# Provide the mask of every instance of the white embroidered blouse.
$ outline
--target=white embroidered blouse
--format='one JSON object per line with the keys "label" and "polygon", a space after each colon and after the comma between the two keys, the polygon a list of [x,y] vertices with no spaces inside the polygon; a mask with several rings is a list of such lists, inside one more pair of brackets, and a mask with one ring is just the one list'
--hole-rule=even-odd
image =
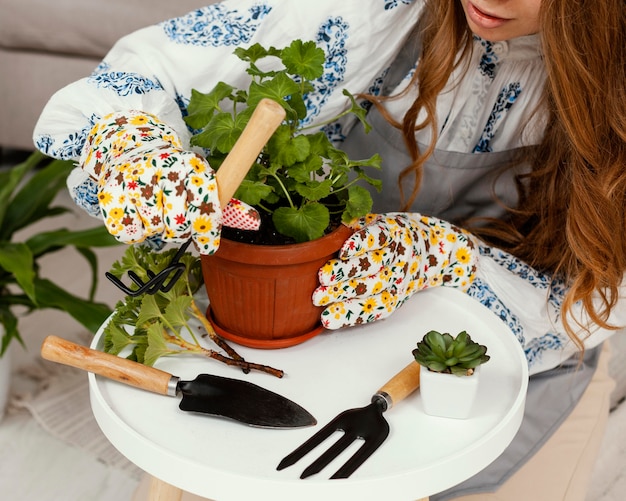
{"label": "white embroidered blouse", "polygon": [[[309,119],[312,123],[324,121],[346,107],[347,101],[341,90],[377,92],[383,77],[418,18],[423,6],[423,0],[319,0],[301,3],[292,0],[226,0],[126,36],[118,42],[91,75],[60,90],[49,100],[34,131],[36,148],[53,157],[78,160],[88,132],[96,121],[113,111],[138,110],[151,113],[175,129],[187,145],[191,134],[183,120],[192,89],[208,91],[220,80],[241,87],[248,79],[242,62],[232,54],[236,46],[257,43],[282,47],[294,39],[313,40],[325,51],[327,58],[325,72],[308,98]],[[478,154],[536,144],[541,137],[541,112],[536,113],[545,76],[537,37],[533,36],[493,44],[476,38],[469,64],[461,65],[438,100],[438,149]],[[560,310],[564,286],[500,250],[483,245],[475,282],[467,292],[497,314],[510,328],[526,352],[531,374],[551,369],[577,351],[561,325]],[[95,187],[78,167],[67,181],[75,201],[93,214],[98,213]],[[390,102],[389,109],[399,119],[414,96],[410,91],[403,99]],[[597,330],[585,341],[588,348],[600,344],[612,331]],[[610,319],[618,325],[626,325],[626,309],[621,305]],[[418,141],[428,144],[430,131],[422,131]],[[349,133],[350,123],[343,123],[343,134]],[[399,87],[408,83],[409,74]]]}

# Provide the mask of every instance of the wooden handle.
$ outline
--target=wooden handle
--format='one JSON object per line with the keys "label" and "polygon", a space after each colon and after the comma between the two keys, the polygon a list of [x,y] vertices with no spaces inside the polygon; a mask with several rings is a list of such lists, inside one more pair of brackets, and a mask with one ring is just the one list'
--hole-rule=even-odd
{"label": "wooden handle", "polygon": [[382,387],[378,392],[380,394],[386,394],[391,400],[391,405],[394,405],[409,395],[419,387],[420,377],[420,365],[415,361],[413,361],[399,372]]}
{"label": "wooden handle", "polygon": [[258,104],[245,128],[233,148],[217,171],[216,176],[219,192],[219,200],[222,207],[227,205],[268,140],[285,118],[285,111],[281,105],[270,99],[262,99]]}
{"label": "wooden handle", "polygon": [[81,369],[139,388],[163,395],[176,395],[170,385],[170,381],[179,379],[168,373],[130,360],[82,346],[55,336],[49,336],[44,339],[41,349],[41,354],[44,359]]}

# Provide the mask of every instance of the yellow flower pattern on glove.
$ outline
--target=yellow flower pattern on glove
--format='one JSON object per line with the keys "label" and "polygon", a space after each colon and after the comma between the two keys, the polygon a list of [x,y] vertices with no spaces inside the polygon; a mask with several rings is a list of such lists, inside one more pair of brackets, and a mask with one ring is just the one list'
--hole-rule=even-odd
{"label": "yellow flower pattern on glove", "polygon": [[319,271],[320,285],[313,294],[313,304],[325,307],[321,317],[325,328],[334,329],[366,323],[385,318],[399,307],[414,293],[425,288],[446,285],[468,290],[476,271],[477,245],[470,233],[442,220],[417,214],[390,213],[378,215],[369,215],[354,225],[355,233],[344,243],[337,259],[329,261]]}
{"label": "yellow flower pattern on glove", "polygon": [[82,168],[98,182],[98,198],[102,216],[108,231],[124,243],[138,243],[152,236],[158,236],[166,241],[182,243],[192,238],[201,254],[212,254],[219,246],[222,218],[214,172],[203,157],[190,151],[183,150],[177,133],[154,116],[139,111],[127,111],[112,114],[103,118],[90,131],[80,162]]}

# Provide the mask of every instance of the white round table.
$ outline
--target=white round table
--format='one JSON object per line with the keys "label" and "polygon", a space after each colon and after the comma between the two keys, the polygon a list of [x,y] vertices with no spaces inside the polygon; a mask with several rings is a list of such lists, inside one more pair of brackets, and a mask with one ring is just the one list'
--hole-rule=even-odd
{"label": "white round table", "polygon": [[[300,345],[286,349],[266,351],[234,346],[246,359],[285,370],[282,380],[263,373],[243,374],[241,370],[203,357],[181,356],[160,359],[155,366],[189,381],[202,372],[249,380],[298,402],[317,418],[317,426],[282,430],[254,428],[226,419],[180,411],[177,398],[157,395],[89,374],[91,404],[97,422],[111,443],[132,462],[179,493],[179,489],[220,501],[259,499],[312,501],[321,499],[400,500],[424,498],[460,483],[486,467],[499,456],[515,436],[522,420],[528,380],[527,362],[519,344],[507,327],[489,310],[459,291],[442,287],[418,293],[389,319],[360,327],[324,333]],[[433,329],[454,334],[466,329],[474,340],[487,345],[491,360],[482,367],[478,398],[469,419],[461,420],[431,417],[423,413],[418,390],[385,414],[391,430],[386,442],[348,479],[328,480],[357,448],[350,448],[318,475],[300,481],[301,471],[329,446],[324,443],[295,465],[277,472],[278,462],[342,410],[367,405],[377,389],[412,360],[411,351],[426,332]],[[101,348],[101,330],[95,338],[92,347]]]}

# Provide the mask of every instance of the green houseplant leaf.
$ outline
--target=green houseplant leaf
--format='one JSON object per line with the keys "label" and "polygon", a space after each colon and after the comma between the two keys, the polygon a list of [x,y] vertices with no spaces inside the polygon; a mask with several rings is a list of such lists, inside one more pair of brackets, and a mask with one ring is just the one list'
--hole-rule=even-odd
{"label": "green houseplant leaf", "polygon": [[[98,281],[97,258],[92,248],[119,245],[115,239],[109,235],[103,225],[96,223],[94,228],[76,231],[64,228],[53,229],[56,216],[68,212],[68,208],[55,204],[55,199],[65,187],[66,179],[74,164],[69,161],[53,160],[36,151],[23,162],[13,168],[0,172],[0,322],[4,329],[0,351],[2,357],[13,338],[24,344],[19,328],[18,316],[13,309],[18,307],[25,308],[27,312],[47,308],[63,311],[94,333],[111,312],[109,306],[92,301]],[[91,280],[88,298],[79,297],[67,291],[64,285],[40,277],[40,258],[60,250],[72,246],[88,263]],[[31,234],[26,240],[18,241],[18,234]],[[47,227],[45,231],[30,228],[37,222],[41,227]],[[68,285],[74,277],[67,277]]]}
{"label": "green houseplant leaf", "polygon": [[[372,207],[371,193],[359,184],[368,184],[379,190],[382,184],[365,173],[366,168],[381,169],[381,159],[377,154],[368,159],[353,160],[334,146],[322,128],[346,115],[352,114],[369,128],[365,120],[366,112],[346,89],[342,92],[349,98],[349,108],[324,124],[319,124],[309,132],[304,125],[307,118],[307,93],[314,89],[315,80],[323,76],[326,53],[313,42],[297,39],[284,48],[264,47],[256,43],[248,48],[237,48],[234,52],[241,60],[248,63],[247,73],[252,77],[248,89],[236,89],[228,83],[219,82],[208,94],[193,90],[186,123],[198,132],[192,137],[192,144],[206,149],[209,162],[215,169],[219,166],[236,141],[260,99],[269,98],[277,102],[286,110],[286,119],[273,134],[235,196],[268,215],[279,233],[292,239],[286,243],[307,241],[319,238],[341,222],[347,223],[368,213]],[[272,68],[265,71],[261,66]]]}

